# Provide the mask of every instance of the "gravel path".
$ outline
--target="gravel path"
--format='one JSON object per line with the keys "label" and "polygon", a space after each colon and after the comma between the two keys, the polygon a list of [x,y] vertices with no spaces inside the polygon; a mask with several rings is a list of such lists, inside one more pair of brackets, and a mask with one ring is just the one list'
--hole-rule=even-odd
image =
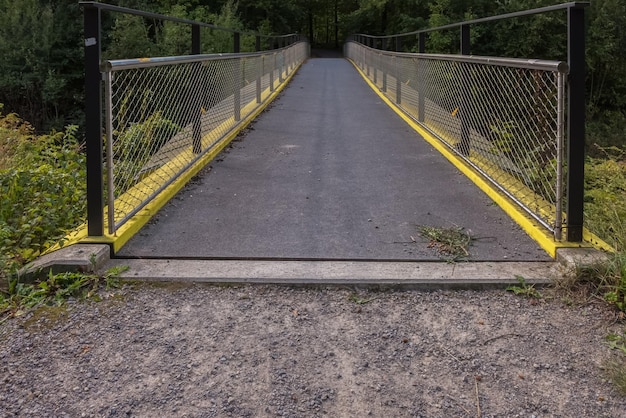
{"label": "gravel path", "polygon": [[295,288],[264,286],[221,287],[201,285],[136,285],[103,296],[104,301],[72,303],[68,307],[45,310],[0,324],[0,416],[38,417],[143,417],[168,416],[205,417],[318,417],[626,417],[626,401],[603,376],[600,364],[612,354],[602,341],[613,325],[613,314],[601,305],[569,306],[556,301],[548,302],[524,299],[502,291],[464,292],[374,291],[331,288]]}

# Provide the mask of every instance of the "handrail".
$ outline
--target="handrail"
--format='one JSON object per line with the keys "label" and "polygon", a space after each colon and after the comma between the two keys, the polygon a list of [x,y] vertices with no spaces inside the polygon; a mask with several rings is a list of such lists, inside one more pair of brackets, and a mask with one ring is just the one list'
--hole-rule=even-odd
{"label": "handrail", "polygon": [[[210,54],[190,55],[146,58],[125,59],[115,60],[107,60],[101,64],[101,71],[119,71],[128,69],[143,68],[172,65],[187,63],[212,61],[216,60],[249,58],[254,57],[261,56],[263,52],[251,52],[249,53],[224,53]],[[274,51],[281,51],[279,49]]]}
{"label": "handrail", "polygon": [[569,67],[567,63],[563,61],[532,59],[508,58],[484,56],[475,56],[436,54],[424,54],[408,53],[385,51],[365,46],[363,47],[380,54],[398,57],[402,57],[417,58],[431,60],[446,61],[461,62],[520,68],[553,71],[565,74],[569,73]]}

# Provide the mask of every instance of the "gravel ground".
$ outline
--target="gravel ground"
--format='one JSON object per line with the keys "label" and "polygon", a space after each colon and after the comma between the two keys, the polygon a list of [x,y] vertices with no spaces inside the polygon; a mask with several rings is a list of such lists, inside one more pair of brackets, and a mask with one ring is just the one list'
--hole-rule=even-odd
{"label": "gravel ground", "polygon": [[66,307],[43,310],[0,324],[0,416],[57,417],[153,417],[157,416],[222,417],[280,416],[293,417],[478,417],[626,417],[626,401],[604,377],[600,365],[612,354],[603,342],[605,334],[624,325],[615,323],[613,314],[601,305],[569,306],[557,301],[548,302],[520,298],[504,291],[461,292],[375,291],[334,288],[294,288],[267,286],[220,287],[203,285],[135,285],[104,295],[104,301],[72,303]]}

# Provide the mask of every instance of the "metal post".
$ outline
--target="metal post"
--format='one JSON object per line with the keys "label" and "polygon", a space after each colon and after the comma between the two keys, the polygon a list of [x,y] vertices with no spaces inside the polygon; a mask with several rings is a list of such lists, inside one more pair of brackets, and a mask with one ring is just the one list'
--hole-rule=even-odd
{"label": "metal post", "polygon": [[86,118],[85,127],[86,142],[87,204],[88,236],[100,236],[104,234],[103,160],[101,90],[101,84],[102,76],[100,71],[101,35],[100,9],[88,4],[84,4],[84,51],[85,73],[85,114]]}
{"label": "metal post", "polygon": [[235,53],[239,53],[240,51],[240,33],[238,32],[234,32],[233,35],[233,52]]}
{"label": "metal post", "polygon": [[557,144],[556,155],[556,176],[555,193],[556,199],[555,203],[556,209],[554,229],[554,236],[555,240],[560,241],[562,237],[563,222],[562,218],[563,210],[563,180],[564,158],[564,116],[565,80],[565,75],[560,72],[557,75],[557,136],[556,140]]}
{"label": "metal post", "polygon": [[[471,106],[471,76],[467,64],[461,67],[461,95],[458,114],[461,122],[461,137],[457,149],[461,155],[469,156],[470,152],[470,128]],[[461,25],[461,55],[470,55],[470,25]]]}
{"label": "metal post", "polygon": [[104,72],[105,96],[105,110],[106,154],[107,188],[107,206],[108,233],[112,235],[116,233],[115,216],[115,188],[113,150],[113,143],[112,92],[112,75],[111,71]]}
{"label": "metal post", "polygon": [[394,57],[395,66],[394,64],[396,83],[396,104],[400,105],[401,103],[401,84],[400,64],[400,60],[398,57]]}
{"label": "metal post", "polygon": [[380,49],[385,50],[387,49],[387,38],[382,38],[382,48]]}
{"label": "metal post", "polygon": [[[234,66],[235,71],[234,76],[233,96],[234,102],[234,121],[241,121],[241,81],[242,75],[241,66],[244,60],[240,59],[236,59]],[[233,32],[234,48],[234,53],[240,53],[240,32]]]}
{"label": "metal post", "polygon": [[378,58],[378,52],[372,51],[373,72],[373,73],[373,82],[376,86],[377,84],[377,76],[380,63],[380,61]]}
{"label": "metal post", "polygon": [[276,68],[277,62],[276,52],[273,55],[273,62],[270,73],[270,91],[273,92],[275,88],[274,87],[274,73]]}
{"label": "metal post", "polygon": [[200,31],[200,26],[198,25],[192,25],[192,29],[191,34],[192,37],[191,42],[192,47],[191,48],[191,53],[192,55],[196,55],[201,53]]}
{"label": "metal post", "polygon": [[[424,71],[422,61],[422,59],[418,59],[418,122],[425,122],[425,88]],[[418,53],[425,54],[425,40],[426,34],[422,32],[418,36]]]}
{"label": "metal post", "polygon": [[[262,97],[261,98],[262,88],[262,79],[264,72],[265,55],[264,55],[257,58],[258,72],[256,83],[256,99],[257,103],[261,103]],[[258,53],[261,49],[261,41],[260,36],[257,35],[255,39],[255,48]]]}
{"label": "metal post", "polygon": [[[401,76],[400,59],[396,57],[395,61],[396,61],[395,69],[396,85],[396,104],[401,105]],[[396,52],[401,52],[401,39],[398,35],[395,40]]]}
{"label": "metal post", "polygon": [[382,84],[381,91],[386,92],[387,90],[387,71],[386,64],[385,66],[386,61],[384,58],[383,54],[380,55],[381,59],[382,81]]}
{"label": "metal post", "polygon": [[584,188],[584,161],[585,131],[585,31],[584,4],[576,4],[568,9],[568,59],[569,63],[568,106],[569,114],[567,119],[568,125],[567,193],[567,217],[566,221],[567,235],[567,241],[574,242],[581,242],[583,238],[583,210]]}
{"label": "metal post", "polygon": [[[202,151],[201,134],[202,100],[204,93],[204,83],[200,83],[200,92],[191,96],[193,100],[194,97],[197,102],[192,109],[192,148],[194,153],[198,154]],[[192,55],[196,55],[201,53],[200,34],[200,25],[192,25]],[[201,74],[201,70],[199,64],[198,67],[199,77]]]}

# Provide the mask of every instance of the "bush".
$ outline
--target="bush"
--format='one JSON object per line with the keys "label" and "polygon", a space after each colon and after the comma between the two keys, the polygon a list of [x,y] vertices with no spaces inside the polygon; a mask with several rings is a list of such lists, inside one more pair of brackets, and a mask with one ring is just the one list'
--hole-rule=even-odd
{"label": "bush", "polygon": [[63,237],[69,230],[84,221],[86,210],[85,159],[75,135],[77,127],[71,126],[64,131],[42,136],[35,136],[31,127],[14,114],[4,115],[0,114],[0,144],[6,152],[0,166],[0,194],[3,198],[0,202],[0,276],[5,276],[23,264],[32,260]]}
{"label": "bush", "polygon": [[618,251],[626,251],[626,162],[620,159],[620,149],[612,149],[614,155],[607,155],[606,159],[589,158],[586,165],[585,186],[585,217],[586,227],[608,242]]}

